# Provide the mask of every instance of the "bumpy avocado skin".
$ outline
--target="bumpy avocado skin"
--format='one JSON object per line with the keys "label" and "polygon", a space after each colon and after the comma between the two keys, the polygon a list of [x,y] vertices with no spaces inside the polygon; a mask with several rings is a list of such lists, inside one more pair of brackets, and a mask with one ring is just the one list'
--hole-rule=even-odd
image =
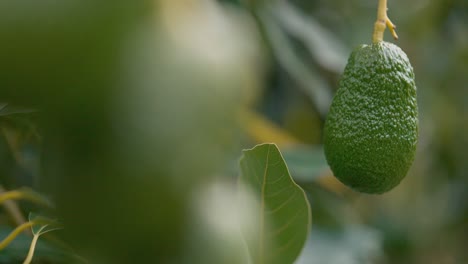
{"label": "bumpy avocado skin", "polygon": [[344,184],[360,192],[377,194],[386,192],[397,186],[407,173],[414,159],[418,136],[418,110],[416,98],[416,88],[413,69],[406,54],[396,45],[386,42],[382,42],[369,45],[362,45],[353,51],[349,58],[325,123],[324,134],[324,149],[327,161],[336,177]]}

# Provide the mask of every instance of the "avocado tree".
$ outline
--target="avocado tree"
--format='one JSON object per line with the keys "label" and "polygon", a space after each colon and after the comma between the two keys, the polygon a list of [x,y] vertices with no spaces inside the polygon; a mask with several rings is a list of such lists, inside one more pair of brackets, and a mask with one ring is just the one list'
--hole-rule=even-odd
{"label": "avocado tree", "polygon": [[[284,37],[267,14],[271,11],[265,1],[244,1],[245,5],[253,9],[251,16],[220,6],[213,1],[191,0],[185,3],[174,0],[98,2],[73,0],[62,5],[47,1],[41,7],[18,2],[0,5],[0,34],[4,40],[4,49],[0,50],[0,95],[12,105],[32,105],[31,109],[0,113],[41,115],[39,129],[28,127],[28,143],[42,150],[36,186],[40,193],[25,188],[0,193],[0,203],[15,200],[32,201],[25,209],[55,216],[51,218],[31,213],[27,220],[15,202],[6,207],[18,227],[8,231],[0,245],[0,256],[11,262],[63,263],[219,263],[286,264],[298,262],[311,233],[312,219],[311,193],[292,174],[310,177],[310,171],[294,164],[298,160],[313,163],[309,156],[280,152],[281,141],[295,141],[286,134],[274,133],[275,143],[264,143],[243,151],[241,158],[235,165],[228,163],[238,156],[238,142],[242,140],[239,123],[262,123],[261,129],[271,126],[247,110],[259,91],[263,48],[273,52],[284,49],[286,54],[277,58],[287,72],[295,76],[305,89],[321,115],[327,115],[324,130],[324,154],[335,176],[344,184],[359,192],[384,193],[397,186],[407,173],[414,159],[418,134],[418,112],[413,69],[405,53],[396,45],[383,41],[383,33],[387,26],[396,39],[395,27],[387,15],[387,1],[380,0],[372,44],[361,46],[351,53],[346,66],[341,61],[341,54],[313,52],[326,69],[345,70],[333,101],[321,82],[309,76],[306,67],[289,50]],[[17,134],[10,132],[9,119],[4,118],[1,126],[16,162],[23,164]],[[283,27],[292,27],[292,34],[301,35],[302,21],[283,16]],[[216,177],[222,170],[230,170],[233,177],[227,179]],[[273,44],[263,44],[257,36],[274,39]],[[323,49],[326,35],[315,43]],[[254,136],[261,130],[254,126],[249,132]]]}

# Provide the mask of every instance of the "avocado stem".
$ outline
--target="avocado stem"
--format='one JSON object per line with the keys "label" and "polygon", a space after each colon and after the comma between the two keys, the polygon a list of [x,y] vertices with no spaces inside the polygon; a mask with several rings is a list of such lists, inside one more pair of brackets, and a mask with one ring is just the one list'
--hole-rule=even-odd
{"label": "avocado stem", "polygon": [[396,27],[387,16],[387,0],[379,0],[379,3],[377,13],[377,19],[374,25],[373,39],[373,43],[377,43],[383,41],[383,37],[386,27],[388,27],[391,33],[395,40],[399,39],[398,38],[398,34],[397,36],[395,29]]}

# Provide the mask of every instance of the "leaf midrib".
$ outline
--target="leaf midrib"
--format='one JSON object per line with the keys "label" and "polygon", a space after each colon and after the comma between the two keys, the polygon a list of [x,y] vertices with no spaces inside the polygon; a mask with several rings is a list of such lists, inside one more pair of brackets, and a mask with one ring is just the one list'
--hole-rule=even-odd
{"label": "leaf midrib", "polygon": [[259,242],[259,248],[260,254],[259,259],[259,263],[263,264],[264,262],[264,242],[265,234],[264,230],[265,210],[265,199],[266,185],[266,181],[268,169],[269,159],[269,155],[271,146],[269,144],[268,146],[267,153],[265,162],[265,166],[263,178],[261,195],[260,226],[261,238]]}

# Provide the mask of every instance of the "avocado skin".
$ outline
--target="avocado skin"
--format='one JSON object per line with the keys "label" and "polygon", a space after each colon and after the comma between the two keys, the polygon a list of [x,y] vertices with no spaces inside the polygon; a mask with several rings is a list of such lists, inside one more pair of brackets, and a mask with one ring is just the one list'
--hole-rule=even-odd
{"label": "avocado skin", "polygon": [[337,91],[333,99],[324,127],[324,148],[326,159],[334,174],[340,181],[354,190],[366,193],[377,194],[386,192],[397,186],[407,173],[414,159],[418,136],[418,110],[416,98],[416,88],[413,69],[406,54],[396,45],[386,42],[381,42],[368,45],[361,45],[352,52],[349,58]]}

